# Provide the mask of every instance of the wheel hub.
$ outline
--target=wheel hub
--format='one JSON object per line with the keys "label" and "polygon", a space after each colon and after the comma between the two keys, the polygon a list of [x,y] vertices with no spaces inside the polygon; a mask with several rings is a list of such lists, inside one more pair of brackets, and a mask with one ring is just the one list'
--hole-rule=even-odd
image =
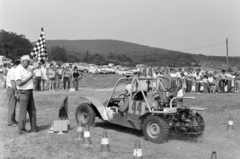
{"label": "wheel hub", "polygon": [[156,138],[160,133],[160,127],[155,123],[149,123],[148,125],[147,132],[148,130],[148,135],[152,137],[152,138]]}
{"label": "wheel hub", "polygon": [[89,119],[89,113],[85,110],[83,110],[79,112],[79,121],[82,121],[83,124],[87,123]]}

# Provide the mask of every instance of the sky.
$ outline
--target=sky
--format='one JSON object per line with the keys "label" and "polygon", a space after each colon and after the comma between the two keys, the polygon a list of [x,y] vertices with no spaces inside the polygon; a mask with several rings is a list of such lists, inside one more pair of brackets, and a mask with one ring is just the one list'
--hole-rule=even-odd
{"label": "sky", "polygon": [[63,39],[67,40],[90,39],[110,39],[136,43],[148,46],[197,54],[222,56],[226,56],[226,38],[228,38],[228,48],[229,56],[240,56],[240,0],[0,0],[0,29],[24,35],[31,41],[36,41],[40,35],[41,27],[45,28],[44,29],[46,40],[52,40]]}

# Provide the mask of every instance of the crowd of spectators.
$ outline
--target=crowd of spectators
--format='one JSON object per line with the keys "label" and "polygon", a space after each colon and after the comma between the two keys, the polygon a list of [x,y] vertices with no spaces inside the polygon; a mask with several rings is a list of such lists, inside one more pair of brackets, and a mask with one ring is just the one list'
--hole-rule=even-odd
{"label": "crowd of spectators", "polygon": [[213,71],[204,71],[198,68],[199,69],[186,68],[188,69],[181,69],[183,68],[176,69],[170,68],[172,69],[164,69],[158,68],[154,73],[154,77],[161,76],[167,76],[173,78],[180,78],[182,81],[182,87],[184,92],[187,93],[193,92],[200,93],[200,92],[207,93],[239,93],[240,78],[238,73],[231,70],[222,70],[221,72]]}
{"label": "crowd of spectators", "polygon": [[[82,72],[78,71],[77,67],[71,64],[65,65],[67,64],[57,64],[59,65],[52,63],[48,64],[44,63],[46,64],[43,64],[38,68],[34,70],[34,78],[33,76],[34,82],[34,90],[37,91],[43,91],[47,90],[52,91],[60,91],[58,90],[69,91],[72,87],[76,91],[78,91],[79,81],[84,78]],[[9,69],[10,69],[10,65],[7,65],[4,67],[3,74],[5,78],[7,74]]]}
{"label": "crowd of spectators", "polygon": [[[172,68],[160,67],[155,70],[153,74],[154,77],[163,76],[174,78],[182,78],[182,87],[184,92],[187,93],[193,92],[200,93],[200,92],[205,93],[239,93],[240,88],[240,78],[238,73],[231,70],[213,71],[206,71],[199,69],[187,68],[185,69],[181,68],[175,69],[177,68]],[[84,78],[82,73],[78,69],[77,67],[70,64],[59,64],[51,63],[49,64],[44,64],[39,68],[34,70],[34,77],[35,91],[42,91],[47,90],[51,91],[62,90],[68,91],[73,87],[77,92],[79,84],[79,81]],[[10,65],[7,65],[3,71],[3,73],[6,77],[8,68],[10,68]]]}

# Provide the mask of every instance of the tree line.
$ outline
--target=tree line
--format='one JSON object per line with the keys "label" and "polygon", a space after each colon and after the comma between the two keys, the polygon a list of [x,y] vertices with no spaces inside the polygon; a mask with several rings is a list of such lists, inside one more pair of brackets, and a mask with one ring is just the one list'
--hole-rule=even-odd
{"label": "tree line", "polygon": [[[115,52],[106,48],[105,50],[109,51],[104,54],[95,52],[91,52],[88,50],[84,52],[76,51],[72,51],[68,50],[61,46],[55,46],[47,47],[48,57],[48,61],[66,62],[73,63],[82,62],[95,64],[100,65],[104,65],[109,63],[113,63],[116,65],[130,66],[134,66],[137,64],[145,64],[151,66],[158,66],[181,67],[196,67],[203,66],[213,68],[217,68],[224,64],[225,64],[225,57],[215,56],[196,55],[184,53],[176,51],[162,49],[161,53],[156,49],[144,50],[138,49],[138,50],[130,48],[128,53]],[[18,59],[23,55],[30,54],[33,48],[33,44],[22,34],[19,35],[15,33],[6,31],[4,30],[0,30],[0,55],[3,55],[13,60]],[[229,62],[232,66],[236,66],[240,69],[240,58],[229,57]]]}

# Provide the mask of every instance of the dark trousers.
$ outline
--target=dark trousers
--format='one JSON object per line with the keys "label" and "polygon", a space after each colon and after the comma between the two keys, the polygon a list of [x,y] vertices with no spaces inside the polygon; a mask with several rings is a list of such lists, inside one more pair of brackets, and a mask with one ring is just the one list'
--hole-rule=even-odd
{"label": "dark trousers", "polygon": [[14,121],[16,121],[15,118],[15,114],[17,101],[15,96],[15,92],[14,89],[13,89],[9,87],[7,87],[7,91],[8,103],[8,125],[10,125],[14,124]]}
{"label": "dark trousers", "polygon": [[224,93],[225,91],[225,80],[223,79],[219,81],[219,85],[220,93]]}
{"label": "dark trousers", "polygon": [[35,80],[35,90],[37,91],[41,91],[41,77],[36,77]]}
{"label": "dark trousers", "polygon": [[231,93],[232,81],[231,80],[227,80],[226,85],[227,83],[227,92],[230,93]]}
{"label": "dark trousers", "polygon": [[28,111],[30,122],[32,132],[37,130],[36,117],[36,110],[34,101],[33,96],[33,91],[31,90],[21,91],[20,89],[19,94],[20,92],[19,105],[20,109],[19,116],[18,131],[21,132],[24,128],[25,130],[26,120],[26,114]]}
{"label": "dark trousers", "polygon": [[62,76],[58,75],[57,74],[56,81],[56,88],[61,89],[62,87]]}
{"label": "dark trousers", "polygon": [[63,77],[63,85],[64,89],[66,89],[66,85],[68,85],[68,89],[70,89],[70,81],[68,77]]}
{"label": "dark trousers", "polygon": [[74,78],[74,85],[76,92],[78,89],[79,79],[78,78]]}
{"label": "dark trousers", "polygon": [[200,92],[201,84],[200,82],[196,82],[196,92]]}
{"label": "dark trousers", "polygon": [[186,84],[187,88],[186,87],[186,92],[191,92],[192,88],[192,80],[186,80]]}

